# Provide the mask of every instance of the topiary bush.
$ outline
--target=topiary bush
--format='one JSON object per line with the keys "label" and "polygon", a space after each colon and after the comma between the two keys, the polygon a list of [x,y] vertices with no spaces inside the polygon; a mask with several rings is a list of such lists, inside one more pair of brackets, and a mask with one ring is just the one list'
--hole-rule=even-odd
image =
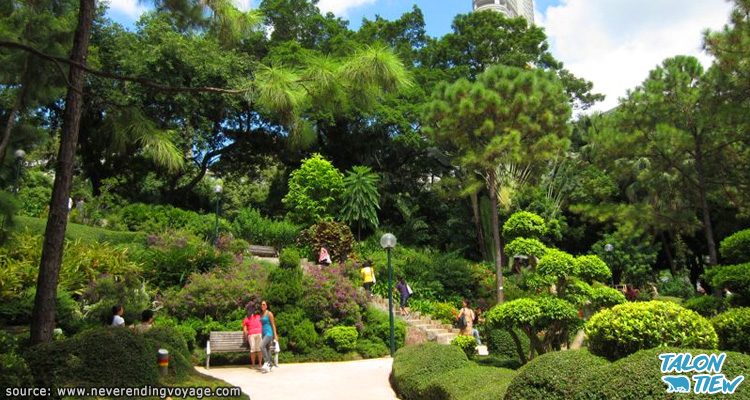
{"label": "topiary bush", "polygon": [[389,348],[380,340],[375,340],[363,339],[361,338],[357,340],[356,346],[356,350],[362,357],[366,359],[373,358],[378,358],[383,357],[389,354]]}
{"label": "topiary bush", "polygon": [[391,377],[391,384],[398,396],[403,400],[419,400],[427,398],[425,393],[429,385],[435,377],[445,372],[471,365],[463,352],[457,346],[447,346],[432,342],[429,342],[414,346],[408,346],[400,349],[396,352],[393,362]]}
{"label": "topiary bush", "polygon": [[284,269],[299,269],[300,265],[300,255],[299,250],[293,247],[287,247],[282,250],[279,257],[279,266]]}
{"label": "topiary bush", "polygon": [[690,310],[692,310],[705,317],[710,318],[716,315],[725,309],[725,299],[711,295],[702,295],[700,296],[693,297],[683,302],[682,306]]}
{"label": "topiary bush", "polygon": [[546,225],[544,219],[540,216],[531,212],[521,211],[511,215],[503,225],[502,230],[503,236],[507,241],[511,241],[516,238],[522,237],[527,238],[541,239],[546,233]]}
{"label": "topiary bush", "polygon": [[474,354],[476,353],[477,341],[473,336],[459,335],[454,338],[451,342],[451,345],[456,346],[462,350],[466,354],[469,359],[473,358]]}
{"label": "topiary bush", "polygon": [[639,350],[662,346],[679,346],[715,349],[719,343],[716,333],[708,320],[696,313],[672,302],[651,301],[622,304],[595,314],[585,325],[585,331],[589,341],[589,348],[592,353],[613,360],[632,354]]}
{"label": "topiary bush", "polygon": [[[666,385],[660,378],[665,375],[660,372],[661,361],[658,356],[664,353],[690,353],[694,356],[698,354],[711,354],[711,351],[689,348],[660,347],[652,349],[642,350],[612,363],[592,370],[583,377],[581,388],[573,400],[664,400],[706,398],[728,398],[742,400],[750,400],[750,385],[740,384],[734,394],[730,396],[714,395],[700,396],[689,394],[668,394]],[[726,352],[727,356],[721,372],[726,375],[727,379],[733,379],[739,375],[746,374],[750,367],[750,356],[741,353],[731,352]]]}
{"label": "topiary bush", "polygon": [[298,240],[298,244],[309,249],[313,252],[307,255],[309,259],[317,261],[320,249],[325,246],[332,260],[333,261],[344,261],[352,251],[352,247],[354,242],[354,238],[350,228],[345,224],[333,221],[322,221],[302,231]]}
{"label": "topiary bush", "polygon": [[547,353],[533,360],[521,368],[511,382],[504,399],[509,400],[566,400],[574,398],[588,378],[590,371],[609,364],[607,360],[593,355],[584,349]]}
{"label": "topiary bush", "polygon": [[576,257],[575,262],[575,275],[580,278],[589,283],[596,281],[599,282],[605,282],[609,281],[612,275],[611,271],[605,262],[596,255],[586,255],[582,256]]}
{"label": "topiary bush", "polygon": [[711,321],[717,333],[719,340],[719,349],[724,350],[732,350],[750,354],[750,308],[735,308],[720,314],[713,318]]}
{"label": "topiary bush", "polygon": [[156,384],[158,379],[155,351],[148,341],[128,329],[106,327],[87,331],[68,339],[35,346],[26,350],[25,357],[35,376],[35,384],[45,387],[79,386],[92,387],[138,387]]}
{"label": "topiary bush", "polygon": [[349,326],[335,326],[325,332],[323,337],[327,344],[339,352],[344,353],[351,351],[355,349],[358,336],[357,328]]}
{"label": "topiary bush", "polygon": [[508,387],[516,372],[511,370],[493,367],[474,365],[453,369],[437,375],[428,383],[424,393],[424,399],[439,400],[491,400],[502,399]]}
{"label": "topiary bush", "polygon": [[284,307],[297,304],[303,295],[302,276],[303,274],[301,268],[288,269],[287,268],[273,268],[269,274],[267,287],[264,293],[264,298],[273,306],[280,309]]}
{"label": "topiary bush", "polygon": [[320,342],[320,338],[312,321],[307,318],[303,310],[297,308],[293,308],[282,311],[275,315],[277,328],[280,338],[280,345],[285,349],[298,354],[304,354],[309,353],[315,349]]}
{"label": "topiary bush", "polygon": [[739,231],[727,237],[720,242],[720,253],[726,263],[734,263],[736,264],[750,262],[750,229],[744,229],[746,230]]}
{"label": "topiary bush", "polygon": [[170,375],[178,379],[184,378],[192,371],[191,358],[191,354],[185,341],[180,332],[173,328],[169,327],[154,327],[141,334],[146,341],[154,355],[158,350],[163,348],[168,350],[170,355],[169,367]]}
{"label": "topiary bush", "polygon": [[[390,326],[388,313],[373,306],[368,306],[364,317],[365,323],[361,336],[373,342],[381,342],[387,348],[390,338]],[[404,345],[406,333],[406,323],[400,319],[395,319],[395,345],[396,349],[403,347]]]}
{"label": "topiary bush", "polygon": [[610,308],[623,303],[627,301],[623,293],[619,290],[604,286],[594,287],[589,291],[590,301],[590,309],[595,312],[604,308]]}
{"label": "topiary bush", "polygon": [[505,253],[511,260],[516,254],[525,255],[531,257],[541,258],[547,253],[547,248],[539,239],[519,237],[513,240],[505,246]]}
{"label": "topiary bush", "polygon": [[745,264],[722,266],[717,266],[707,269],[704,274],[705,278],[709,281],[712,286],[718,289],[728,288],[733,294],[731,300],[732,304],[739,305],[750,306],[750,262]]}
{"label": "topiary bush", "polygon": [[[487,346],[490,354],[506,358],[520,361],[518,349],[516,344],[510,332],[506,329],[499,329],[493,328],[487,330],[486,337]],[[521,344],[521,352],[528,357],[529,353],[529,338],[523,332],[516,330],[515,332],[516,336]]]}

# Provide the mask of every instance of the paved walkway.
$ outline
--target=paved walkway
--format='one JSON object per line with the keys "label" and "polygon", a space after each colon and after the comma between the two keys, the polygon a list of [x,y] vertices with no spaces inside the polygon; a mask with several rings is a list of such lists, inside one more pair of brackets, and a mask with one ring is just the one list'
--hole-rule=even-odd
{"label": "paved walkway", "polygon": [[393,361],[389,358],[358,361],[327,363],[282,364],[271,372],[266,374],[252,369],[248,366],[238,367],[213,367],[208,370],[201,367],[195,368],[200,372],[217,378],[239,387],[254,400],[295,400],[299,399],[312,400],[392,400],[397,398],[390,386],[388,379]]}

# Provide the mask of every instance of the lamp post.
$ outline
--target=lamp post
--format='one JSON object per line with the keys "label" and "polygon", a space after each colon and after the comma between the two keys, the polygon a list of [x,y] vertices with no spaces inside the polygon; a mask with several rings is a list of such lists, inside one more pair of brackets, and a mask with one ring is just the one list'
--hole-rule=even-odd
{"label": "lamp post", "polygon": [[220,204],[222,189],[222,185],[218,184],[214,186],[214,191],[217,197],[216,202],[216,211],[215,228],[214,243],[215,245],[217,240],[218,242],[219,222]]}
{"label": "lamp post", "polygon": [[395,351],[395,331],[393,307],[392,276],[391,251],[396,245],[396,237],[390,233],[385,233],[380,240],[381,247],[387,250],[388,276],[388,296],[389,312],[390,334],[390,354],[393,358]]}
{"label": "lamp post", "polygon": [[25,151],[21,149],[17,149],[14,154],[16,161],[16,171],[13,191],[17,195],[20,190],[20,177],[21,171],[23,164],[24,159],[26,155]]}
{"label": "lamp post", "polygon": [[610,265],[610,268],[612,268],[612,274],[611,279],[613,289],[615,285],[614,282],[614,269],[612,265],[612,251],[614,250],[614,246],[612,244],[608,243],[604,246],[604,249],[607,255],[607,261]]}

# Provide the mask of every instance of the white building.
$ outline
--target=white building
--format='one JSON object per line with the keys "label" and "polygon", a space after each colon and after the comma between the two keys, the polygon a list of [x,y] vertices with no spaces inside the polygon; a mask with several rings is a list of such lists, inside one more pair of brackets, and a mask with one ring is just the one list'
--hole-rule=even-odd
{"label": "white building", "polygon": [[534,24],[534,7],[533,0],[473,0],[473,11],[491,10],[500,12],[511,18],[520,16],[525,18],[529,23]]}

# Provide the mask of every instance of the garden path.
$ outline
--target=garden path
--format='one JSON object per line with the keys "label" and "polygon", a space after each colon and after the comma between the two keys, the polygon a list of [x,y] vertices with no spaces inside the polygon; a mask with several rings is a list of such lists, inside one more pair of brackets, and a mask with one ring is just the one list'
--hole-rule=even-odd
{"label": "garden path", "polygon": [[269,373],[263,373],[247,366],[237,367],[214,367],[208,370],[201,367],[195,367],[199,372],[225,381],[233,386],[237,386],[253,400],[349,400],[353,399],[366,400],[391,400],[397,398],[390,385],[389,380],[393,359],[386,358],[346,362],[283,364]]}

